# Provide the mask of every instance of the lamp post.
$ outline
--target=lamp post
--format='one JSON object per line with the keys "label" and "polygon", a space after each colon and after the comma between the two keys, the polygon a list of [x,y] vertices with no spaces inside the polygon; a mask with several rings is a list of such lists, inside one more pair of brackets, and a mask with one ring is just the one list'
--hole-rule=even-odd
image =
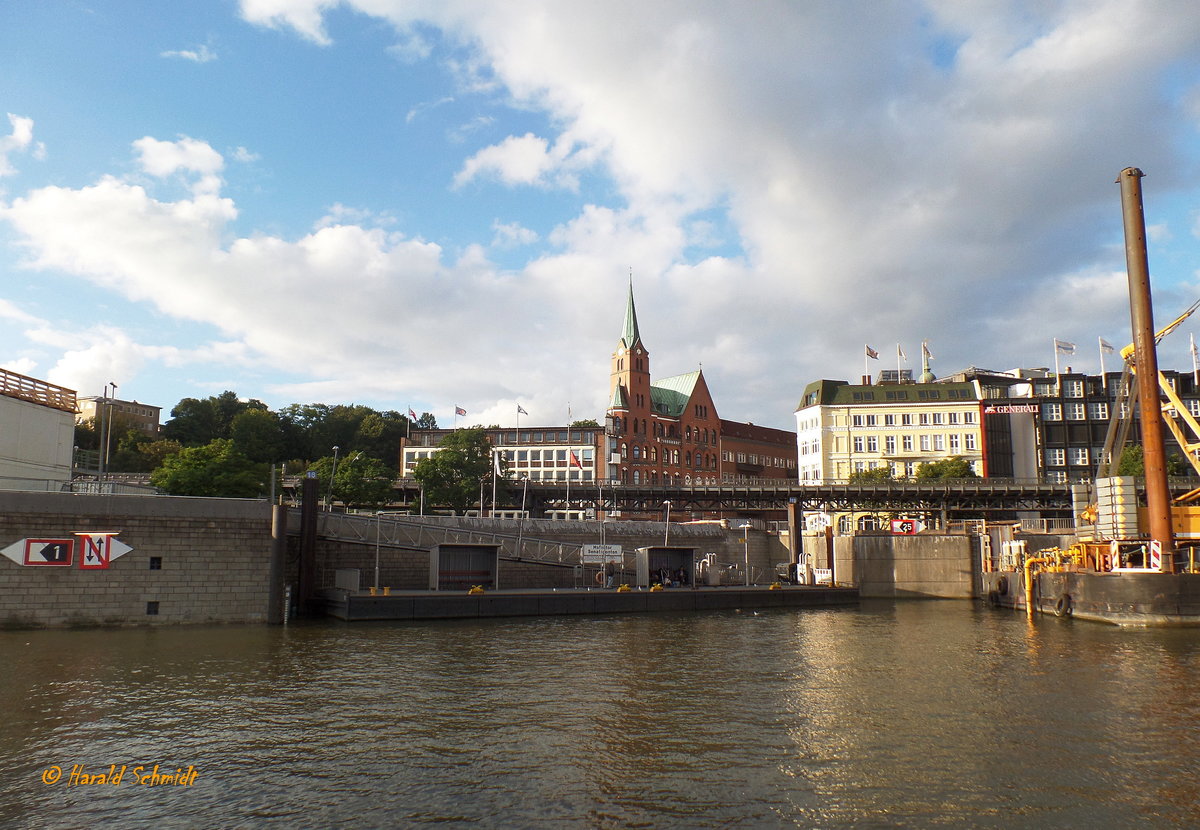
{"label": "lamp post", "polygon": [[744,554],[744,566],[745,570],[744,579],[744,584],[748,587],[750,583],[750,570],[748,554],[748,534],[752,524],[747,520],[740,526],[743,530]]}
{"label": "lamp post", "polygon": [[664,540],[664,547],[668,546],[669,542],[669,527],[671,503],[671,500],[664,500],[663,504],[665,505],[666,510],[665,517]]}
{"label": "lamp post", "polygon": [[335,445],[332,448],[334,453],[329,486],[327,492],[326,506],[327,510],[331,510],[332,500],[332,492],[336,475],[337,463],[339,450],[339,446]]}
{"label": "lamp post", "polygon": [[374,585],[376,590],[378,590],[380,579],[380,544],[381,522],[382,511],[376,511],[376,527],[375,552],[374,575]]}

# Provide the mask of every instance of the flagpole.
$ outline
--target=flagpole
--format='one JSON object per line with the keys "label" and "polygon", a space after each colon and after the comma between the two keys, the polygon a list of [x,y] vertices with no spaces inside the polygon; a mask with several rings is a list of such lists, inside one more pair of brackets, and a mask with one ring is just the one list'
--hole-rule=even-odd
{"label": "flagpole", "polygon": [[1099,344],[1100,366],[1100,372],[1102,380],[1105,374],[1104,354],[1103,339],[1098,337]]}
{"label": "flagpole", "polygon": [[897,342],[896,362],[897,369],[896,382],[900,384],[901,378],[901,358],[902,352],[900,344]]}
{"label": "flagpole", "polygon": [[1059,351],[1057,338],[1052,339],[1055,363],[1056,388],[1061,388],[1059,361]]}
{"label": "flagpole", "polygon": [[864,343],[864,366],[863,379],[864,383],[869,376],[869,372],[868,365],[869,355],[868,351],[869,347]]}
{"label": "flagpole", "polygon": [[496,497],[499,460],[498,451],[494,447],[492,451],[493,459],[493,481],[490,517],[494,519],[494,512]]}

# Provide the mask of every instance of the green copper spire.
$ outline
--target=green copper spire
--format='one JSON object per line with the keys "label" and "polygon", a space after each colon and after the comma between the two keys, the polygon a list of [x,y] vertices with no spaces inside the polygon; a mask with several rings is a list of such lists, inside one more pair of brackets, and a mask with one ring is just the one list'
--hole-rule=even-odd
{"label": "green copper spire", "polygon": [[633,294],[632,279],[631,275],[629,285],[627,305],[622,336],[622,343],[625,348],[632,348],[634,344],[640,340],[640,335],[637,320]]}

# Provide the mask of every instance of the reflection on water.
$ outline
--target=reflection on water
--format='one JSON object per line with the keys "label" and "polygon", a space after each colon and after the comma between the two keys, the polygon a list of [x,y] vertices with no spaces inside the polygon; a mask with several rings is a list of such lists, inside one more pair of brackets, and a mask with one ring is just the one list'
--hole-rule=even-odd
{"label": "reflection on water", "polygon": [[[1200,727],[1196,726],[1199,631],[1127,631],[1078,621],[1023,616],[949,601],[831,610],[357,625],[0,633],[0,827],[62,827],[114,823],[159,826],[408,826],[421,823],[594,827],[1194,826],[1200,823]],[[73,764],[90,773],[157,763],[165,773],[193,765],[199,772],[191,787],[67,786]],[[64,779],[45,785],[43,771],[58,766]]]}

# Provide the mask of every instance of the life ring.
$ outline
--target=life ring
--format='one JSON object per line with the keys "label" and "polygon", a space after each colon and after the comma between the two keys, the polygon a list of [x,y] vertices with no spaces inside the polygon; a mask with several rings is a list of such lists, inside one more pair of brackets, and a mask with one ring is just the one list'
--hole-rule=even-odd
{"label": "life ring", "polygon": [[595,581],[597,585],[602,586],[605,584],[605,575],[603,570],[597,570],[595,577]]}
{"label": "life ring", "polygon": [[998,579],[997,584],[996,593],[1000,596],[1005,596],[1008,594],[1009,586],[1008,579],[1006,576],[1002,576]]}
{"label": "life ring", "polygon": [[1063,593],[1056,600],[1054,613],[1058,617],[1070,617],[1073,612],[1073,606],[1071,598],[1069,594]]}

